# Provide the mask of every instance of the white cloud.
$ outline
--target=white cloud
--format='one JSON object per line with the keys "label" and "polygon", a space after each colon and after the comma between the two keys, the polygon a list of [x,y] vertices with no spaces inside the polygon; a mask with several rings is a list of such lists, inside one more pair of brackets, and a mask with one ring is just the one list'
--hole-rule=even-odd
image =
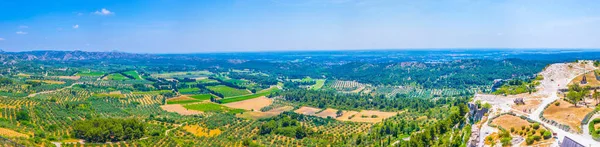
{"label": "white cloud", "polygon": [[5,39],[4,38],[0,38],[0,41],[4,41]]}
{"label": "white cloud", "polygon": [[21,29],[26,29],[30,27],[23,25],[22,25],[18,27]]}
{"label": "white cloud", "polygon": [[84,14],[82,13],[77,13],[76,12],[77,16],[82,16]]}
{"label": "white cloud", "polygon": [[79,27],[79,25],[77,24],[73,26],[74,29],[78,29]]}
{"label": "white cloud", "polygon": [[20,35],[24,35],[29,34],[27,32],[19,31],[17,31],[16,34]]}
{"label": "white cloud", "polygon": [[115,13],[113,12],[112,12],[104,8],[103,8],[99,11],[95,11],[94,14],[99,15],[111,15]]}

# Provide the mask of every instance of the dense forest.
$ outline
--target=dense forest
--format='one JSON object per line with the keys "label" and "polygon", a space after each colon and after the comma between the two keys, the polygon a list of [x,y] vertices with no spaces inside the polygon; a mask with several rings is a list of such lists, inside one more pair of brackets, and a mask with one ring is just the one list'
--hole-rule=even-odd
{"label": "dense forest", "polygon": [[97,118],[99,119],[85,120],[75,122],[73,126],[75,135],[76,137],[84,139],[91,142],[98,142],[121,141],[141,138],[145,133],[145,125],[137,120],[133,119],[107,119]]}
{"label": "dense forest", "polygon": [[[441,98],[434,101],[429,99],[401,97],[403,95],[396,95],[396,97],[390,98],[380,95],[373,96],[371,95],[347,94],[341,93],[331,90],[313,90],[292,89],[274,93],[270,96],[280,96],[284,99],[306,105],[313,106],[320,108],[325,108],[330,107],[349,110],[357,110],[361,109],[394,111],[407,109],[411,111],[421,112],[437,106],[441,104],[446,104],[448,101],[461,100],[453,98]],[[467,103],[464,100],[460,102]]]}

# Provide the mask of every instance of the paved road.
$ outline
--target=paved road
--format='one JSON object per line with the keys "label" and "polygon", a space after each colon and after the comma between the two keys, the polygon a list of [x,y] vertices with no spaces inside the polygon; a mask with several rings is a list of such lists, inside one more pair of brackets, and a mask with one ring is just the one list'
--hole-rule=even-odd
{"label": "paved road", "polygon": [[[592,147],[593,146],[600,146],[600,142],[598,142],[594,141],[591,137],[588,138],[587,136],[580,134],[575,134],[568,132],[565,131],[553,125],[551,125],[545,122],[541,121],[539,117],[546,106],[550,104],[554,101],[560,99],[557,95],[558,89],[561,87],[567,87],[564,85],[570,81],[576,77],[577,76],[566,79],[565,78],[566,82],[562,84],[562,81],[553,82],[553,86],[544,87],[549,88],[544,90],[550,90],[553,92],[549,95],[550,97],[543,99],[542,103],[539,106],[530,116],[529,114],[529,118],[535,121],[537,121],[543,124],[550,129],[556,133],[559,141],[563,140],[565,136],[567,136],[577,142],[583,144],[583,145]],[[559,87],[557,82],[561,82],[561,86]],[[585,127],[584,130],[586,129]]]}

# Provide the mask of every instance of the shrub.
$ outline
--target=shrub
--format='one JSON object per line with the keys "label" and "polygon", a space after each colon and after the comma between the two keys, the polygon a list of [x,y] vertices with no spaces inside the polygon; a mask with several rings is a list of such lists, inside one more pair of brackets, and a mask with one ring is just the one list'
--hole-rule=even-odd
{"label": "shrub", "polygon": [[530,136],[525,139],[527,140],[525,140],[527,145],[530,145],[534,143],[534,140],[532,136]]}
{"label": "shrub", "polygon": [[560,102],[556,102],[555,105],[556,106],[560,106]]}
{"label": "shrub", "polygon": [[541,140],[541,136],[535,135],[534,134],[533,138],[536,142],[537,141]]}
{"label": "shrub", "polygon": [[552,137],[552,133],[551,132],[546,130],[546,131],[543,132],[543,137],[544,139],[548,139]]}
{"label": "shrub", "polygon": [[540,125],[539,123],[535,123],[531,126],[536,130],[539,129]]}
{"label": "shrub", "polygon": [[515,131],[514,127],[511,127],[510,130],[511,132],[515,132]]}
{"label": "shrub", "polygon": [[510,137],[503,137],[505,138],[501,138],[501,140],[500,140],[502,144],[502,146],[511,146],[512,145],[511,142],[512,138]]}

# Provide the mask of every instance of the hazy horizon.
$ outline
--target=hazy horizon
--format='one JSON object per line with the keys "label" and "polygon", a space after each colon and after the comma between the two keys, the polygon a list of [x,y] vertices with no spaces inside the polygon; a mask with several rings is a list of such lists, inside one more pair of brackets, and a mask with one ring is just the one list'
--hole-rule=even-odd
{"label": "hazy horizon", "polygon": [[459,0],[429,1],[357,0],[339,0],[323,1],[319,0],[297,1],[269,0],[243,1],[234,0],[214,1],[88,1],[65,0],[59,1],[46,1],[28,0],[0,2],[0,49],[11,52],[41,50],[117,51],[135,53],[195,53],[246,52],[343,50],[472,49],[600,49],[600,14],[600,4],[593,0],[517,1],[481,1]]}

